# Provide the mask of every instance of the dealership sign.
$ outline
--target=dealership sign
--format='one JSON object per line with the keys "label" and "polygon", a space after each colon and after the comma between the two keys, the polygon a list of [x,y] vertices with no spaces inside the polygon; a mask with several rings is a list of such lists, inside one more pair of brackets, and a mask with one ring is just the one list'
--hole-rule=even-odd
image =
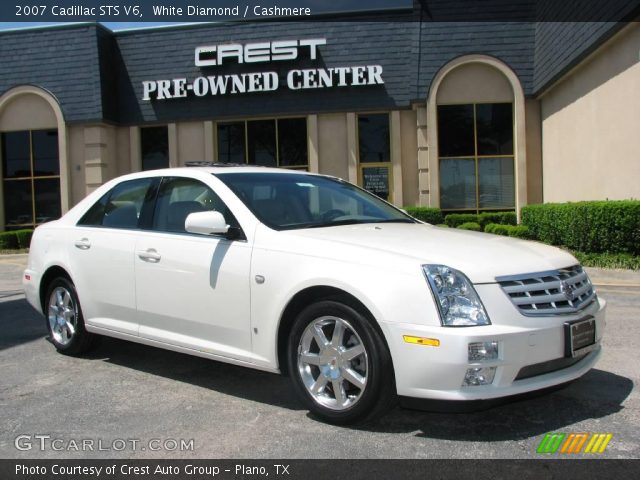
{"label": "dealership sign", "polygon": [[[291,90],[302,90],[338,87],[378,85],[384,84],[382,77],[383,68],[379,65],[364,65],[306,69],[291,69],[286,74],[283,88],[279,74],[274,71],[261,71],[248,73],[204,75],[190,80],[185,77],[171,79],[142,81],[143,100],[161,100],[175,98],[183,98],[193,95],[198,97],[245,93],[268,92],[284,88]],[[327,44],[325,38],[237,44],[225,44],[197,47],[195,51],[195,65],[199,67],[220,67],[229,63],[242,64],[266,63],[295,60],[306,54],[312,60],[317,60],[319,46]]]}

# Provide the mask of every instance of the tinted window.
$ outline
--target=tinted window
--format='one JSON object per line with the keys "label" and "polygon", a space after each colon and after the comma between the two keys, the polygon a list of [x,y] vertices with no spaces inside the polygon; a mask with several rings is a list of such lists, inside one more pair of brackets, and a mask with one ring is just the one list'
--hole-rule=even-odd
{"label": "tinted window", "polygon": [[149,188],[153,182],[153,178],[147,178],[127,181],[121,183],[116,186],[91,207],[78,223],[79,225],[98,226],[129,229],[137,228],[141,214],[143,206],[149,199],[149,195],[153,195],[153,189]]}
{"label": "tinted window", "polygon": [[260,221],[272,228],[280,230],[330,226],[362,223],[403,222],[414,223],[411,218],[369,193],[346,182],[321,176],[287,173],[225,173],[216,175],[241,199]]}
{"label": "tinted window", "polygon": [[59,175],[58,142],[58,135],[57,130],[41,130],[32,132],[33,158],[34,176],[50,176]]}
{"label": "tinted window", "polygon": [[30,154],[30,131],[22,131],[18,132],[2,133],[2,146],[3,178],[31,177]]}
{"label": "tinted window", "polygon": [[181,233],[186,233],[185,226],[185,220],[190,213],[213,210],[222,213],[229,225],[237,228],[238,223],[221,199],[208,186],[194,179],[173,177],[175,178],[164,178],[158,194],[153,221],[153,230]]}
{"label": "tinted window", "polygon": [[61,215],[60,182],[58,178],[34,179],[34,181],[34,196],[35,204],[36,224],[44,223],[59,218]]}
{"label": "tinted window", "polygon": [[262,166],[277,167],[276,150],[275,123],[273,120],[262,120],[260,121],[251,121],[247,122],[247,135],[248,157],[248,163]]}
{"label": "tinted window", "polygon": [[245,133],[244,122],[234,122],[236,123],[218,124],[217,128],[218,152],[218,161],[222,163],[245,163]]}
{"label": "tinted window", "polygon": [[291,119],[279,119],[277,124],[278,128],[279,165],[283,167],[296,166],[304,166],[308,164],[307,153],[307,123],[305,118],[293,118]]}
{"label": "tinted window", "polygon": [[506,103],[504,104],[480,104],[476,106],[477,140],[478,155],[513,155],[513,128],[512,103]]}
{"label": "tinted window", "polygon": [[474,106],[470,104],[468,105],[444,105],[438,106],[438,145],[440,157],[456,157],[471,156],[475,155],[474,134]]}
{"label": "tinted window", "polygon": [[441,208],[445,209],[464,208],[476,208],[476,192],[475,161],[472,157],[471,159],[442,159],[440,163],[440,180]]}
{"label": "tinted window", "polygon": [[29,180],[4,181],[4,194],[5,221],[8,227],[15,225],[29,225],[33,224],[32,198],[32,182]]}
{"label": "tinted window", "polygon": [[2,133],[1,139],[2,149],[2,169],[3,177],[5,229],[32,228],[37,225],[61,217],[61,205],[57,130],[53,129]]}
{"label": "tinted window", "polygon": [[170,167],[169,166],[168,141],[168,128],[166,126],[150,127],[141,128],[141,152],[142,170],[150,170]]}
{"label": "tinted window", "polygon": [[359,148],[359,161],[363,163],[390,162],[390,145],[389,114],[376,114],[374,115],[358,115],[358,122]]}

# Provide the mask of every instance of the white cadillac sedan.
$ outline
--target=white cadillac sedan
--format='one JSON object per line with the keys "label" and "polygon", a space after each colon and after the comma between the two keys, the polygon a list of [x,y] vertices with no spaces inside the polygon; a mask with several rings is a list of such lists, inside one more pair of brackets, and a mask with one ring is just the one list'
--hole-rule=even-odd
{"label": "white cadillac sedan", "polygon": [[434,227],[419,221],[356,186],[329,176],[258,167],[216,166],[161,170],[132,174],[107,182],[58,220],[36,228],[23,281],[28,302],[45,316],[51,340],[59,352],[76,356],[90,348],[96,335],[110,336],[244,366],[288,374],[301,401],[321,420],[342,425],[367,420],[387,410],[398,397],[410,403],[423,399],[451,401],[491,400],[562,384],[584,375],[598,361],[605,322],[605,302],[598,298],[586,273],[572,256],[562,250],[538,243],[467,231]]}

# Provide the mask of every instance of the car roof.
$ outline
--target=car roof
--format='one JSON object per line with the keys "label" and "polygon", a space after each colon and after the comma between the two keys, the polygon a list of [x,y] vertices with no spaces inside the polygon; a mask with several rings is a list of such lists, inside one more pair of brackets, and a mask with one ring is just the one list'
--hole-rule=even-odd
{"label": "car roof", "polygon": [[197,172],[201,172],[209,174],[244,173],[276,173],[307,174],[316,175],[310,172],[299,170],[292,170],[290,169],[245,165],[229,165],[219,164],[214,166],[192,166],[151,170],[140,172],[149,175],[171,175]]}

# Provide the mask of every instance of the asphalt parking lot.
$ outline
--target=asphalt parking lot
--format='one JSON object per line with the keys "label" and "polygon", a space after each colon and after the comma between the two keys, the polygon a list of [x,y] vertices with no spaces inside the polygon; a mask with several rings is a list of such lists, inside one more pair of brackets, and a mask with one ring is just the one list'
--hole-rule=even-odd
{"label": "asphalt parking lot", "polygon": [[[340,428],[316,422],[295,400],[287,378],[112,339],[103,339],[97,349],[82,359],[58,355],[48,340],[44,320],[29,307],[21,293],[20,278],[27,256],[0,256],[0,438],[0,457],[5,458],[339,458],[522,458],[539,457],[535,450],[546,432],[611,432],[614,436],[602,458],[640,458],[640,398],[636,386],[640,378],[640,276],[614,272],[590,271],[600,295],[609,301],[608,321],[603,358],[594,370],[560,391],[480,412],[464,414],[418,412],[397,408],[373,424],[359,428]],[[17,450],[14,440],[20,435],[31,435],[32,449]],[[78,451],[72,445],[83,440],[94,440],[94,450]],[[50,436],[43,441],[49,448],[41,451],[34,435]],[[167,439],[185,440],[186,449],[175,448]],[[54,439],[61,440],[55,444],[61,451],[50,448]]]}

